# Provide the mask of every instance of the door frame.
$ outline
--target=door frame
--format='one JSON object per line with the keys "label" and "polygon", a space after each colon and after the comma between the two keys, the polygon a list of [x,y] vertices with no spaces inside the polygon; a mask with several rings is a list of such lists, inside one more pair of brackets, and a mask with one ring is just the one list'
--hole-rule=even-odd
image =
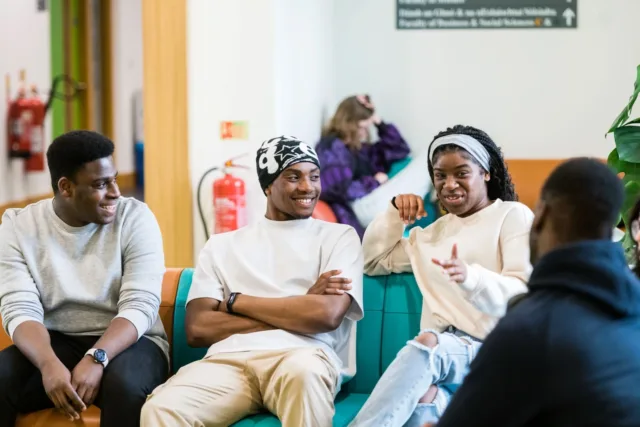
{"label": "door frame", "polygon": [[100,105],[102,126],[100,132],[113,140],[113,77],[112,66],[113,62],[112,41],[112,15],[111,0],[99,0],[96,4],[100,9],[100,28],[95,28],[91,14],[91,0],[61,0],[50,3],[51,72],[52,79],[60,75],[68,75],[78,82],[83,83],[84,87],[77,98],[69,102],[54,98],[51,106],[52,122],[52,139],[72,129],[87,129],[96,130],[96,124],[93,118],[96,93],[94,74],[94,64],[90,59],[94,54],[93,46],[90,41],[94,31],[100,31],[101,101]]}
{"label": "door frame", "polygon": [[187,58],[187,12],[188,2],[184,0],[142,0],[144,70],[143,75],[145,200],[157,218],[163,237],[166,267],[194,267],[193,246],[193,199],[189,161]]}

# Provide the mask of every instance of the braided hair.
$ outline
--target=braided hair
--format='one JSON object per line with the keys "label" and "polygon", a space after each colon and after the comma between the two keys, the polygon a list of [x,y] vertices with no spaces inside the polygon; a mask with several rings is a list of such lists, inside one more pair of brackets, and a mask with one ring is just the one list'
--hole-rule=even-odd
{"label": "braided hair", "polygon": [[[501,150],[489,136],[486,132],[470,126],[457,125],[452,128],[449,128],[435,136],[432,142],[441,137],[453,134],[462,134],[470,136],[477,140],[486,149],[490,156],[490,179],[487,183],[487,195],[490,200],[500,199],[504,201],[518,201],[518,197],[506,164],[505,164]],[[447,144],[437,148],[433,157],[435,161],[441,154],[461,150],[465,150],[460,147],[452,144]],[[432,162],[430,158],[427,164],[432,183],[434,179],[434,172]],[[470,156],[473,162],[478,163],[476,159]]]}

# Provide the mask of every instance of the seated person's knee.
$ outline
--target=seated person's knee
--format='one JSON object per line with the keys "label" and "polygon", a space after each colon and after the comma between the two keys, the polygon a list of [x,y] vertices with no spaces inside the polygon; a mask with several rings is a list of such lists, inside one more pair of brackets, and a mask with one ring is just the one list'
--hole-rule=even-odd
{"label": "seated person's knee", "polygon": [[314,386],[321,385],[329,385],[333,386],[334,379],[331,374],[326,362],[316,355],[312,354],[307,355],[303,350],[301,357],[294,357],[290,358],[283,363],[283,367],[286,372],[283,379],[288,386],[293,386],[302,390],[314,391]]}
{"label": "seated person's knee", "polygon": [[159,411],[160,413],[163,409],[162,404],[158,404],[157,399],[150,398],[150,399],[146,401],[142,407],[141,412],[141,419],[143,422],[156,417]]}
{"label": "seated person's knee", "polygon": [[438,344],[438,339],[436,335],[434,333],[430,332],[421,333],[421,334],[415,338],[415,341],[427,347],[432,348],[436,347]]}
{"label": "seated person's knee", "polygon": [[157,419],[161,414],[170,413],[175,410],[171,404],[171,398],[167,399],[163,394],[158,394],[152,393],[143,405],[141,411],[141,419],[147,421]]}
{"label": "seated person's knee", "polygon": [[121,397],[125,397],[129,400],[145,401],[147,395],[143,387],[139,382],[137,382],[135,377],[126,376],[123,373],[110,371],[109,374],[103,377],[101,388],[103,390],[103,394],[110,396],[116,395]]}

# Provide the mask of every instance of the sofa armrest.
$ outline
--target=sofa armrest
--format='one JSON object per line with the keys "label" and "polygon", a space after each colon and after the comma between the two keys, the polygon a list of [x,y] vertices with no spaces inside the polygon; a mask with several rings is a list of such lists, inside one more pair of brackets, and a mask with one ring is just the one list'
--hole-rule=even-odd
{"label": "sofa armrest", "polygon": [[163,323],[169,343],[172,344],[175,302],[178,286],[183,270],[182,268],[167,268],[163,278],[162,287],[161,302],[159,310],[159,315]]}
{"label": "sofa armrest", "polygon": [[[10,338],[6,333],[3,328],[0,328],[0,351],[12,345],[13,344]],[[2,319],[0,316],[0,324],[2,324]]]}

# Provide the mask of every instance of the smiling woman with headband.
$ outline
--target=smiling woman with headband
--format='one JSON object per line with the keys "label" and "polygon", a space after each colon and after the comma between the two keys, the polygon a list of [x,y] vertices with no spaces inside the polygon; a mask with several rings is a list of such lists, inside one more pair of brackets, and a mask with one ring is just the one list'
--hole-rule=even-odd
{"label": "smiling woman with headband", "polygon": [[392,273],[413,272],[423,297],[422,317],[419,334],[404,347],[386,370],[367,402],[350,426],[420,426],[427,422],[435,422],[442,415],[456,386],[462,383],[470,365],[485,338],[505,312],[508,301],[514,296],[525,292],[531,268],[529,257],[529,233],[534,215],[526,205],[519,203],[500,149],[485,132],[472,127],[456,126],[437,135],[429,147],[428,169],[441,206],[447,213],[426,228],[413,228],[408,239],[403,238],[404,228],[424,216],[423,197],[412,194],[400,194],[390,201],[387,211],[377,216],[365,233],[363,241],[366,275],[383,275]]}

